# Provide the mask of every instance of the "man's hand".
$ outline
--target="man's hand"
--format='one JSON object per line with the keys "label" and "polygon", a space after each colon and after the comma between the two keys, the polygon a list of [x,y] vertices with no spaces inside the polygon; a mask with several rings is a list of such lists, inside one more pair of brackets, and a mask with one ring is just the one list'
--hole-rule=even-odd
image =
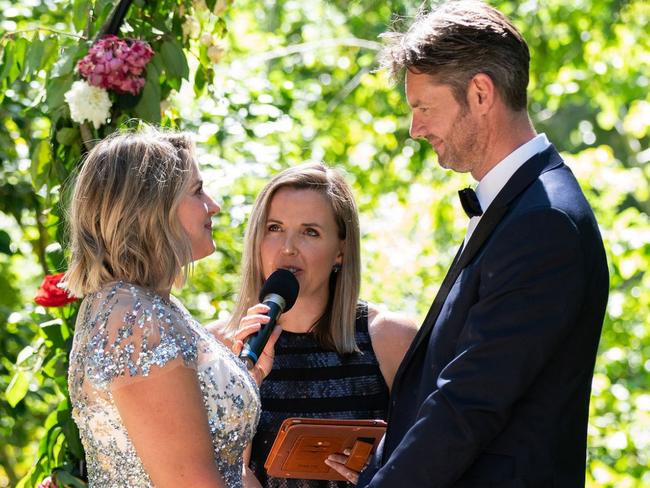
{"label": "man's hand", "polygon": [[345,478],[349,482],[356,485],[358,481],[360,472],[351,469],[345,466],[350,456],[350,449],[345,449],[342,454],[332,454],[325,460],[325,464],[332,468]]}

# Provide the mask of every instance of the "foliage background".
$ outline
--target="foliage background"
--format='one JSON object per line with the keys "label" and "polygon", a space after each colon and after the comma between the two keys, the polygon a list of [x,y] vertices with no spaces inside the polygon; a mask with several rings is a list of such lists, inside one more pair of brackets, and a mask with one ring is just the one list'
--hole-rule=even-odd
{"label": "foliage background", "polygon": [[[191,284],[177,293],[202,321],[228,313],[237,287],[243,230],[254,196],[270,175],[287,166],[312,158],[344,169],[360,204],[363,239],[363,296],[422,319],[464,234],[466,220],[454,196],[457,189],[471,182],[469,177],[440,170],[430,146],[408,138],[409,115],[401,87],[392,87],[381,73],[374,73],[378,36],[397,14],[411,16],[420,2],[375,0],[237,1],[225,9],[227,2],[208,2],[220,15],[208,14],[199,3],[187,0],[134,1],[122,31],[126,36],[147,38],[158,53],[164,42],[174,40],[182,50],[161,60],[144,91],[146,103],[118,109],[111,124],[93,135],[98,137],[134,116],[197,132],[204,178],[223,206],[215,231],[219,252],[196,264]],[[650,184],[650,42],[645,30],[650,22],[650,4],[642,0],[554,0],[517,2],[500,0],[490,2],[512,17],[529,42],[532,53],[530,111],[538,131],[547,133],[577,174],[597,214],[608,252],[611,278],[610,300],[594,377],[589,432],[588,487],[638,487],[650,485],[650,439],[650,277]],[[83,152],[79,128],[70,121],[61,97],[74,78],[73,63],[86,52],[89,44],[69,34],[89,38],[105,20],[111,6],[109,0],[0,0],[0,268],[0,475],[0,486],[13,486],[30,468],[65,396],[65,353],[69,310],[43,309],[31,301],[43,274],[63,267],[57,242],[65,247],[60,200],[63,186]],[[181,33],[188,18],[198,19],[198,27],[186,37]],[[222,59],[209,58],[208,43],[224,49]],[[17,33],[38,26],[49,29]]]}

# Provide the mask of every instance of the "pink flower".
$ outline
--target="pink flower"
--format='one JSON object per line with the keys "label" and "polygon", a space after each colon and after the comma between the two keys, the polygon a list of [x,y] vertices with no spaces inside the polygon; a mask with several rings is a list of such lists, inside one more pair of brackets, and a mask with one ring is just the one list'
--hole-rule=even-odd
{"label": "pink flower", "polygon": [[55,482],[52,478],[51,476],[48,476],[42,480],[40,484],[39,482],[38,488],[57,488],[57,486]]}
{"label": "pink flower", "polygon": [[114,90],[119,93],[130,93],[135,96],[140,92],[146,82],[141,75],[154,53],[149,44],[141,40],[121,39],[113,35],[108,35],[97,42],[91,47],[87,55],[78,62],[77,67],[80,73],[91,85],[106,89]]}

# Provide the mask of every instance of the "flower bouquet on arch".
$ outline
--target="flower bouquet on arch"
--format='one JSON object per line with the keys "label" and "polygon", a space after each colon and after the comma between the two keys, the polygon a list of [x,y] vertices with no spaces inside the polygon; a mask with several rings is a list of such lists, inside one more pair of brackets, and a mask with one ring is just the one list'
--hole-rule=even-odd
{"label": "flower bouquet on arch", "polygon": [[110,91],[123,98],[131,98],[133,104],[138,101],[137,97],[145,85],[144,69],[155,53],[146,41],[131,39],[122,39],[114,35],[107,35],[93,44],[88,53],[77,64],[77,69],[83,80],[75,81],[70,90],[63,95],[69,107],[72,120],[78,123],[91,122],[96,130],[109,119],[113,103],[108,95]]}

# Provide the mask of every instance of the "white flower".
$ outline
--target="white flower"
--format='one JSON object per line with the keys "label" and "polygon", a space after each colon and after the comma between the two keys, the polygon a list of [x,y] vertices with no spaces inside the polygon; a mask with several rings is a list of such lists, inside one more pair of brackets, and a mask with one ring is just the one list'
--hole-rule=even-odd
{"label": "white flower", "polygon": [[183,22],[182,27],[183,37],[184,39],[188,37],[195,38],[200,34],[201,30],[201,26],[199,22],[196,18],[192,17],[187,17],[185,21]]}
{"label": "white flower", "polygon": [[107,91],[98,87],[92,86],[85,81],[77,81],[72,84],[71,89],[65,93],[64,98],[69,105],[71,117],[74,122],[81,123],[85,121],[92,122],[97,130],[108,118],[110,114],[111,103]]}
{"label": "white flower", "polygon": [[208,33],[203,33],[200,38],[200,42],[205,46],[208,47],[214,44],[214,39],[212,35]]}
{"label": "white flower", "polygon": [[207,6],[205,0],[194,0],[193,4],[194,8],[198,10],[203,11],[207,10]]}
{"label": "white flower", "polygon": [[215,64],[219,63],[219,62],[223,57],[225,51],[224,47],[220,44],[210,46],[207,50],[207,55],[211,62]]}
{"label": "white flower", "polygon": [[226,0],[217,0],[214,7],[213,12],[216,16],[221,16],[226,10],[228,6],[228,4]]}

